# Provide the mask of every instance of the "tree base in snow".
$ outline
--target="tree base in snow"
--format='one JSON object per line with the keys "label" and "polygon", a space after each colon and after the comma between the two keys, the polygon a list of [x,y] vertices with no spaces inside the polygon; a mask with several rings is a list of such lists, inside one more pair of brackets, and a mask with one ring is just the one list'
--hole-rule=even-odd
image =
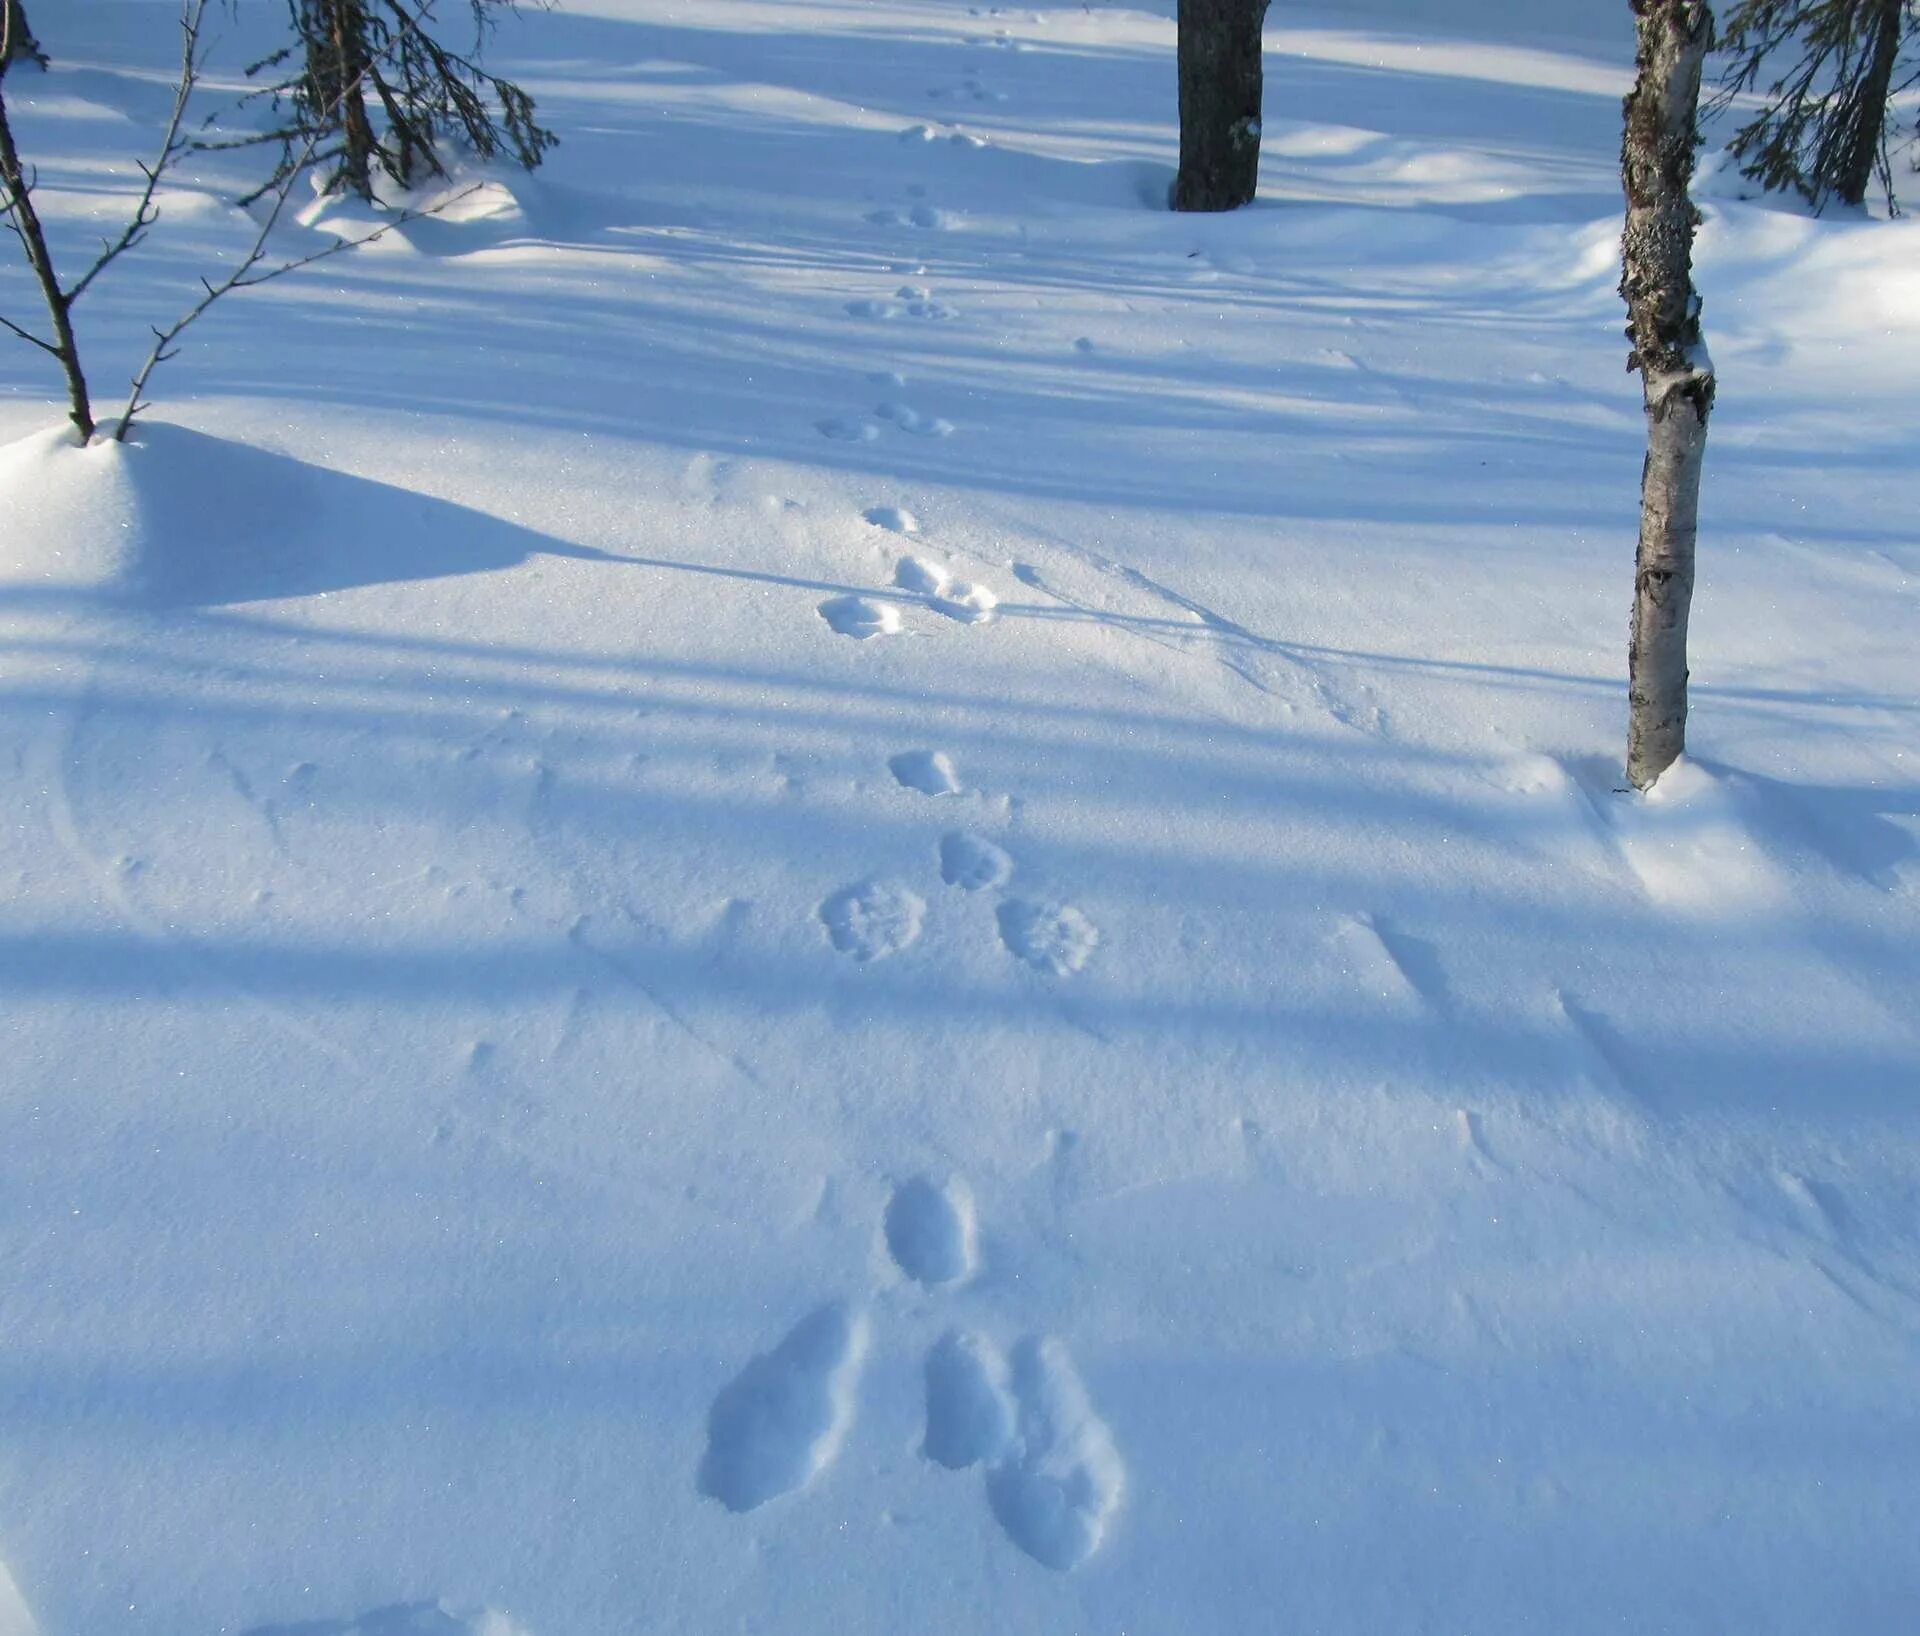
{"label": "tree base in snow", "polygon": [[1178,45],[1181,157],[1170,203],[1175,211],[1221,212],[1252,202],[1257,190],[1263,87],[1260,34],[1267,0],[1179,0]]}

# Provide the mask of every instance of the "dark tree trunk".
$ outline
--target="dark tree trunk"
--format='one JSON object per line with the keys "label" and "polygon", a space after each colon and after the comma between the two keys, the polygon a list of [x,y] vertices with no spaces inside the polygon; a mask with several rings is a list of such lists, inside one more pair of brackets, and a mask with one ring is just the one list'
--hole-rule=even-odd
{"label": "dark tree trunk", "polygon": [[367,110],[366,92],[371,62],[368,21],[361,0],[308,0],[301,13],[306,56],[306,95],[317,127],[339,129],[342,140],[339,180],[365,200],[372,198],[372,168],[377,143]]}
{"label": "dark tree trunk", "polygon": [[34,38],[27,20],[23,0],[4,0],[6,11],[3,21],[8,59],[12,61],[29,60],[41,67],[47,66],[48,59]]}
{"label": "dark tree trunk", "polygon": [[1171,202],[1177,211],[1226,211],[1253,201],[1257,186],[1263,90],[1261,33],[1268,0],[1178,0],[1178,66],[1181,160]]}
{"label": "dark tree trunk", "polygon": [[1687,709],[1687,631],[1693,585],[1700,479],[1716,379],[1703,340],[1690,264],[1697,216],[1688,193],[1695,155],[1700,75],[1713,33],[1712,14],[1703,0],[1631,0],[1637,26],[1637,75],[1624,107],[1622,170],[1627,203],[1621,292],[1629,307],[1630,367],[1641,374],[1648,431],[1629,659],[1630,711],[1627,773],[1635,789],[1647,790],[1684,750]]}
{"label": "dark tree trunk", "polygon": [[1862,206],[1882,157],[1888,103],[1901,36],[1906,0],[1878,0],[1869,26],[1873,29],[1872,49],[1866,76],[1862,83],[1835,183],[1835,192],[1848,206]]}

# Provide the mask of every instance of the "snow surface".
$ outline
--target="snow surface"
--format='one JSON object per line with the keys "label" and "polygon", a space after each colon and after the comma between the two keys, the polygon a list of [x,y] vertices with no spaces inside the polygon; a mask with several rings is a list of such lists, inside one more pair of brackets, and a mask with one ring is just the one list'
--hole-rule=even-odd
{"label": "snow surface", "polygon": [[[1273,7],[1262,198],[1230,218],[1173,217],[1173,6],[988,10],[943,0],[581,0],[504,25],[493,47],[564,140],[539,175],[494,174],[450,216],[220,305],[157,380],[160,408],[130,447],[73,448],[38,355],[0,351],[0,1622],[4,1636],[580,1636],[680,1632],[1904,1631],[1920,1603],[1920,1124],[1919,230],[1715,195],[1699,261],[1721,391],[1706,465],[1692,753],[1645,801],[1620,793],[1624,641],[1643,429],[1614,290],[1626,6],[1423,0]],[[33,9],[56,69],[7,81],[63,254],[77,256],[124,204],[166,103],[167,0]],[[81,310],[107,397],[204,271],[248,242],[231,154],[175,178],[160,230]],[[269,37],[276,7],[222,14],[225,73]],[[285,229],[290,251],[358,218],[323,201]],[[0,311],[31,310],[8,263]]]}

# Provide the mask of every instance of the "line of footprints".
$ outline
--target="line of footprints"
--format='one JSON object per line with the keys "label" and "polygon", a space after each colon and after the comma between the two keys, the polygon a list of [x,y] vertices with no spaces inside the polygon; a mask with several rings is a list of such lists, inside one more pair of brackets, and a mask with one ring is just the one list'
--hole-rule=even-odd
{"label": "line of footprints", "polygon": [[[1027,1336],[1005,1355],[983,1334],[951,1328],[931,1347],[924,1361],[925,1427],[920,1451],[928,1462],[949,1472],[983,1471],[985,1500],[1004,1535],[1035,1561],[1059,1572],[1074,1569],[1100,1549],[1122,1497],[1126,1473],[1108,1427],[1096,1413],[1062,1342]],[[853,1423],[869,1328],[863,1311],[834,1301],[805,1316],[775,1347],[751,1360],[712,1402],[698,1490],[738,1514],[804,1489],[834,1462]],[[971,1195],[957,1178],[941,1185],[922,1175],[895,1188],[882,1222],[888,1252],[901,1273],[928,1289],[953,1288],[971,1277],[978,1263],[977,1232]]]}
{"label": "line of footprints", "polygon": [[[861,963],[887,958],[913,945],[921,935],[927,909],[924,899],[902,883],[885,879],[867,879],[839,889],[822,902],[817,913],[834,948]],[[1000,941],[1008,953],[1046,976],[1065,977],[1083,968],[1099,944],[1099,931],[1078,907],[1010,896],[997,903],[995,914]],[[970,893],[1001,890],[1012,880],[1014,859],[995,842],[967,831],[949,831],[938,842],[939,873],[946,886]],[[929,796],[958,795],[963,791],[950,758],[944,752],[922,750],[893,755],[888,764],[897,784]]]}

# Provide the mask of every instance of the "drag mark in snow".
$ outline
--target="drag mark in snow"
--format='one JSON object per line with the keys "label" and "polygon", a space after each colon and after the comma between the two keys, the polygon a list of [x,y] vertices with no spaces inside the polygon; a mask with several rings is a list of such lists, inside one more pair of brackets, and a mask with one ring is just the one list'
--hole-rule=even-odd
{"label": "drag mark in snow", "polygon": [[738,1513],[804,1487],[835,1458],[852,1416],[854,1391],[866,1340],[864,1319],[834,1302],[805,1317],[773,1350],[755,1358],[717,1395],[709,1415],[708,1440],[698,1479],[699,1491]]}
{"label": "drag mark in snow", "polygon": [[1002,943],[1010,953],[1037,970],[1055,976],[1071,975],[1084,967],[1099,942],[1099,932],[1079,909],[1070,905],[1050,905],[1017,898],[998,905],[997,918]]}
{"label": "drag mark in snow", "polygon": [[[123,857],[111,864],[93,852],[82,831],[82,817],[74,798],[74,773],[81,763],[81,749],[101,708],[90,683],[82,703],[66,723],[62,740],[44,748],[52,768],[35,774],[48,797],[47,822],[64,853],[96,883],[103,898],[126,919],[136,934],[202,977],[239,995],[246,1004],[290,1035],[364,1082],[366,1070],[358,1056],[283,1004],[250,986],[243,966],[201,951],[168,921],[148,911],[133,886],[145,866],[143,859]],[[30,767],[41,759],[36,752],[25,759]]]}
{"label": "drag mark in snow", "polygon": [[1003,886],[1011,878],[1014,867],[1012,858],[1000,847],[981,837],[963,832],[950,832],[942,837],[939,846],[941,874],[944,883],[971,892]]}
{"label": "drag mark in snow", "polygon": [[1016,1408],[1015,1437],[1005,1459],[987,1475],[987,1492],[992,1512],[1011,1540],[1036,1561],[1059,1572],[1075,1568],[1100,1548],[1124,1488],[1124,1468],[1106,1425],[1094,1411],[1064,1347],[1055,1340],[1028,1339],[1014,1349],[1010,1385]]}
{"label": "drag mark in snow", "polygon": [[1838,1195],[1824,1184],[1815,1183],[1791,1170],[1780,1169],[1773,1172],[1775,1185],[1797,1214],[1801,1228],[1811,1236],[1829,1244],[1840,1245],[1844,1240],[1839,1227],[1846,1217]]}
{"label": "drag mark in snow", "polygon": [[1561,1013],[1617,1090],[1634,1095],[1636,1074],[1605,1019],[1573,1000],[1565,992],[1555,989],[1553,998]]}
{"label": "drag mark in snow", "polygon": [[960,794],[961,786],[951,758],[945,752],[921,750],[901,753],[889,758],[888,766],[896,782],[903,787],[931,796],[946,796]]}
{"label": "drag mark in snow", "polygon": [[1427,997],[1370,915],[1362,915],[1340,920],[1329,940],[1330,952],[1340,968],[1369,999],[1389,1011],[1416,1012]]}
{"label": "drag mark in snow", "polygon": [[902,628],[899,610],[894,604],[851,595],[829,598],[818,605],[818,614],[836,634],[863,641],[873,637],[898,634]]}
{"label": "drag mark in snow", "polygon": [[920,936],[925,910],[924,901],[903,886],[888,881],[870,881],[849,886],[827,898],[817,912],[835,949],[862,963],[888,958],[913,944]]}
{"label": "drag mark in snow", "polygon": [[[1354,683],[1347,698],[1330,678],[1330,667],[1310,658],[1299,645],[1264,637],[1202,603],[1134,569],[1058,536],[1051,541],[1065,558],[1093,580],[1074,595],[1031,563],[1014,563],[1012,571],[1019,581],[1097,622],[1174,652],[1203,657],[1290,711],[1297,706],[1302,689],[1313,705],[1344,727],[1378,736],[1386,731],[1386,719],[1364,684]],[[1156,611],[1134,611],[1113,596],[1113,587],[1149,598]],[[1277,661],[1303,685],[1292,686],[1266,660]]]}
{"label": "drag mark in snow", "polygon": [[1508,1169],[1492,1153],[1487,1142],[1482,1116],[1470,1110],[1459,1108],[1456,1112],[1457,1129],[1460,1149],[1476,1168],[1489,1167],[1503,1173]]}
{"label": "drag mark in snow", "polygon": [[884,1215],[884,1232],[889,1254],[903,1273],[924,1286],[951,1284],[972,1273],[976,1258],[976,1226],[972,1198],[964,1183],[955,1178],[942,1186],[921,1175],[896,1187]]}
{"label": "drag mark in snow", "polygon": [[962,1470],[984,1461],[997,1461],[1009,1447],[1014,1431],[1015,1412],[1006,1365],[993,1344],[982,1336],[951,1330],[936,1343],[925,1360],[926,1424],[923,1451],[928,1458],[951,1470]]}

